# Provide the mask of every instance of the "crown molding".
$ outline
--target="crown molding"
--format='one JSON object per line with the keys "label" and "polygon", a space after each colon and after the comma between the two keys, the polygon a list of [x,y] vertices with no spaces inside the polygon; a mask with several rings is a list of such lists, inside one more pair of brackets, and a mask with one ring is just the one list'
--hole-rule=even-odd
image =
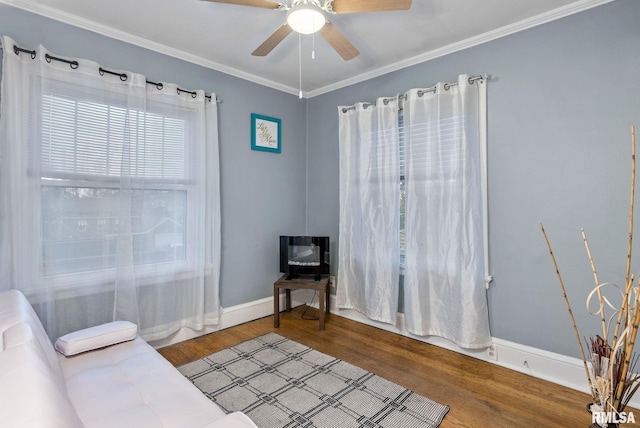
{"label": "crown molding", "polygon": [[375,70],[316,89],[307,93],[308,99],[317,96],[380,76],[419,64],[482,44],[522,31],[547,23],[599,6],[616,0],[580,0],[573,3],[521,21],[451,44]]}
{"label": "crown molding", "polygon": [[0,4],[5,4],[83,29],[124,42],[208,68],[264,86],[295,95],[299,95],[299,89],[294,88],[244,71],[179,50],[163,44],[100,24],[59,10],[33,0],[0,0]]}
{"label": "crown molding", "polygon": [[[524,20],[413,57],[408,59],[355,76],[311,91],[303,92],[303,98],[311,98],[358,83],[469,48],[578,13],[616,0],[579,0],[570,4]],[[290,94],[299,95],[299,89],[286,85],[213,61],[175,49],[163,44],[125,32],[57,10],[34,0],[0,0],[0,4],[5,4],[103,35],[118,40],[205,67]]]}

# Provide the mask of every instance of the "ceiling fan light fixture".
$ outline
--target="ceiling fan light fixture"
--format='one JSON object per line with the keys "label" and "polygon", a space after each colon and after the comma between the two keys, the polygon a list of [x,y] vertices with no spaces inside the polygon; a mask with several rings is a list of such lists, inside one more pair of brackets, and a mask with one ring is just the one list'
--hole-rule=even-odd
{"label": "ceiling fan light fixture", "polygon": [[295,31],[302,34],[312,34],[320,30],[325,25],[326,19],[321,9],[311,4],[300,4],[290,9],[287,14],[287,24]]}

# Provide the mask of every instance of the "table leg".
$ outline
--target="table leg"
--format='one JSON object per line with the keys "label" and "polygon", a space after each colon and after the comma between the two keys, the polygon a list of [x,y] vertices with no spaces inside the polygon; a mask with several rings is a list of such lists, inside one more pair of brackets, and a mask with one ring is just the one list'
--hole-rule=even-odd
{"label": "table leg", "polygon": [[279,289],[278,287],[274,287],[274,327],[277,328],[279,327]]}
{"label": "table leg", "polygon": [[291,310],[291,289],[287,288],[286,290],[285,288],[286,298],[286,309],[289,313]]}
{"label": "table leg", "polygon": [[325,327],[325,296],[326,292],[324,289],[320,289],[322,290],[319,290],[319,329],[324,331]]}
{"label": "table leg", "polygon": [[326,303],[325,310],[326,308],[326,313],[329,314],[330,312],[330,292],[328,283],[325,287]]}

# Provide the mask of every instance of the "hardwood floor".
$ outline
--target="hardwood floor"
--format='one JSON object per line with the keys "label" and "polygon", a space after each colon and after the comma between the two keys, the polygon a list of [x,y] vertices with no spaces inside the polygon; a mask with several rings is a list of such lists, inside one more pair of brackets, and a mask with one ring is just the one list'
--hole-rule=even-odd
{"label": "hardwood floor", "polygon": [[[325,331],[318,331],[318,321],[301,320],[303,306],[288,312],[281,313],[279,328],[273,328],[273,316],[264,318],[160,349],[160,353],[174,365],[179,366],[265,333],[273,332],[368,370],[440,403],[450,406],[450,410],[440,427],[444,428],[457,427],[589,427],[592,419],[585,409],[589,395],[409,338],[391,333],[335,315],[329,315]],[[311,307],[306,316],[317,315]]]}

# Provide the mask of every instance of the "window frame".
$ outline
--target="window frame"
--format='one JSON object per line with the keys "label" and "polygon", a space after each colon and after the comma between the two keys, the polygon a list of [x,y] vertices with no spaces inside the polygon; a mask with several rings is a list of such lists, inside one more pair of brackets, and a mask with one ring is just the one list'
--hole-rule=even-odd
{"label": "window frame", "polygon": [[[191,124],[187,114],[181,114],[189,108],[177,108],[169,103],[163,108],[164,102],[147,103],[147,111],[136,113],[137,127],[147,124],[144,117],[140,119],[139,114],[150,114],[160,116],[163,123],[167,118],[182,122],[181,128],[184,132],[183,144],[179,146],[183,154],[184,177],[180,178],[172,177],[168,178],[156,177],[141,178],[134,176],[130,177],[130,189],[136,191],[180,191],[185,192],[183,235],[184,257],[179,259],[155,262],[145,262],[132,265],[136,273],[137,282],[159,275],[172,274],[188,275],[190,268],[195,262],[191,243],[195,241],[193,222],[194,222],[196,190],[200,184],[190,176],[188,156],[192,148],[188,147]],[[47,147],[51,147],[51,142],[46,145],[40,143],[40,153],[32,153],[31,168],[40,189],[45,187],[111,189],[120,190],[121,175],[62,172],[44,168],[40,158]],[[37,227],[41,228],[38,260],[34,262],[34,271],[39,282],[55,279],[56,286],[72,286],[81,283],[110,283],[116,280],[117,267],[106,267],[102,269],[81,270],[73,272],[55,273],[45,272],[45,238],[43,234],[45,215],[43,204],[43,196],[41,192],[36,196],[38,208],[38,223]],[[108,104],[101,103],[102,100],[92,100],[85,87],[79,87],[73,83],[56,82],[56,85],[63,85],[66,92],[77,95],[76,101],[101,104],[108,107],[122,108],[122,102],[119,102],[117,92],[107,99]],[[58,96],[54,91],[48,91],[40,98],[40,105],[32,108],[37,126],[37,139],[44,141],[43,109],[45,97]],[[33,169],[33,162],[37,162],[38,166]]]}

